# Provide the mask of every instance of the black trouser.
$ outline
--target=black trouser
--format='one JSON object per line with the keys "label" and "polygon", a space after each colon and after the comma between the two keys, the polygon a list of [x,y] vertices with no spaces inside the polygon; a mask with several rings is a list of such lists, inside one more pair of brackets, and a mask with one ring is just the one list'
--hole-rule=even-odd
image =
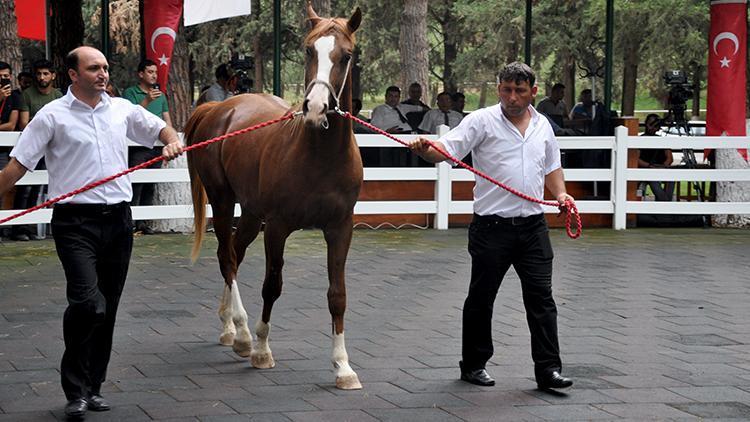
{"label": "black trouser", "polygon": [[[155,190],[155,183],[133,183],[133,197],[131,202],[133,206],[140,205],[153,205]],[[161,150],[157,148],[137,147],[131,147],[129,151],[128,165],[131,167],[135,166],[161,155]],[[147,168],[162,168],[162,162],[158,162],[147,167]]]}
{"label": "black trouser", "polygon": [[494,302],[503,278],[510,266],[514,267],[521,281],[523,300],[530,332],[532,356],[537,377],[561,369],[557,331],[557,310],[552,296],[551,281],[553,253],[544,216],[540,214],[528,217],[509,219],[494,216],[475,216],[469,228],[469,252],[472,258],[471,282],[463,310],[463,327],[462,350],[464,370],[483,369],[494,352],[491,326]]}
{"label": "black trouser", "polygon": [[60,204],[54,206],[52,224],[56,248],[66,276],[68,306],[64,314],[63,329],[65,348],[61,365],[61,379],[63,389],[68,400],[83,398],[100,393],[100,387],[105,378],[111,352],[113,332],[118,304],[126,277],[133,243],[132,231],[133,225],[129,204],[123,203],[114,205]]}

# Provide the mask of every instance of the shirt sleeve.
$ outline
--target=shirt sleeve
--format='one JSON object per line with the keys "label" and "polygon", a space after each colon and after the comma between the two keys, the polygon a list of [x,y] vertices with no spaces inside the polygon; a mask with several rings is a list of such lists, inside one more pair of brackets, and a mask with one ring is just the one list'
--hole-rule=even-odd
{"label": "shirt sleeve", "polygon": [[561,161],[559,145],[552,128],[547,119],[543,119],[542,124],[546,125],[544,129],[545,133],[545,175],[547,175],[561,167]]}
{"label": "shirt sleeve", "polygon": [[46,113],[42,110],[35,116],[21,133],[15,146],[9,155],[14,158],[29,171],[33,171],[39,161],[45,154],[47,146],[53,137],[54,131],[54,123],[49,113]]}
{"label": "shirt sleeve", "polygon": [[134,91],[132,87],[128,88],[123,92],[122,97],[127,100],[134,104],[138,104],[138,102],[134,95]]}
{"label": "shirt sleeve", "polygon": [[432,110],[426,113],[423,118],[418,128],[422,131],[430,133],[434,133],[432,126],[432,114],[433,116]]}
{"label": "shirt sleeve", "polygon": [[27,94],[25,90],[22,94],[21,100],[19,108],[20,111],[26,111],[26,112],[30,111],[30,99],[29,94]]}
{"label": "shirt sleeve", "polygon": [[127,137],[137,143],[146,147],[153,147],[155,142],[158,138],[161,131],[167,125],[164,121],[141,106],[135,105],[130,105],[129,109],[127,131]]}
{"label": "shirt sleeve", "polygon": [[480,126],[482,122],[479,119],[479,115],[475,112],[464,118],[458,126],[439,139],[445,146],[448,153],[460,159],[462,159],[484,139],[483,133]]}

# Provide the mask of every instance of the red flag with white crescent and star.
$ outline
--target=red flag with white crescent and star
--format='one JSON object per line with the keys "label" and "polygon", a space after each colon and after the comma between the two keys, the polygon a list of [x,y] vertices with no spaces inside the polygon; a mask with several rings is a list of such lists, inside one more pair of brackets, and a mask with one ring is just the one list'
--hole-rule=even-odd
{"label": "red flag with white crescent and star", "polygon": [[172,54],[183,6],[183,0],[144,0],[143,13],[144,36],[146,51],[145,57],[156,63],[158,74],[157,81],[162,91],[166,93],[166,89]]}
{"label": "red flag with white crescent and star", "polygon": [[[711,0],[709,42],[708,69],[707,119],[706,136],[746,136],[746,80],[747,38],[747,0]],[[747,149],[742,149],[738,152],[747,160]]]}

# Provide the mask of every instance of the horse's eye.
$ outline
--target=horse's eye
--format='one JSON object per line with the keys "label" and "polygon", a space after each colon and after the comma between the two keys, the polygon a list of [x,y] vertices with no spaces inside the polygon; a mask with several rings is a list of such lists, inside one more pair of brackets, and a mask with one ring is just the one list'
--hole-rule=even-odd
{"label": "horse's eye", "polygon": [[344,54],[341,59],[341,63],[343,64],[347,64],[351,59],[352,55],[350,54]]}

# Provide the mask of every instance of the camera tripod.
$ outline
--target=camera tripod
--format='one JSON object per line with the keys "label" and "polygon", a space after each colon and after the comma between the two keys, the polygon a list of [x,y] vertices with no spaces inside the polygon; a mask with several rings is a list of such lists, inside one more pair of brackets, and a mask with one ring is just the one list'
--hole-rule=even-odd
{"label": "camera tripod", "polygon": [[[667,122],[667,133],[671,133],[670,131],[674,128],[676,129],[678,136],[692,136],[692,132],[684,114],[684,110],[678,110],[670,110],[669,115],[670,118]],[[688,169],[695,169],[698,164],[693,149],[691,148],[683,148],[683,161]],[[698,202],[704,202],[704,190],[702,185],[696,181],[690,182],[697,193]],[[707,226],[708,222],[706,216],[701,216],[704,227]]]}

